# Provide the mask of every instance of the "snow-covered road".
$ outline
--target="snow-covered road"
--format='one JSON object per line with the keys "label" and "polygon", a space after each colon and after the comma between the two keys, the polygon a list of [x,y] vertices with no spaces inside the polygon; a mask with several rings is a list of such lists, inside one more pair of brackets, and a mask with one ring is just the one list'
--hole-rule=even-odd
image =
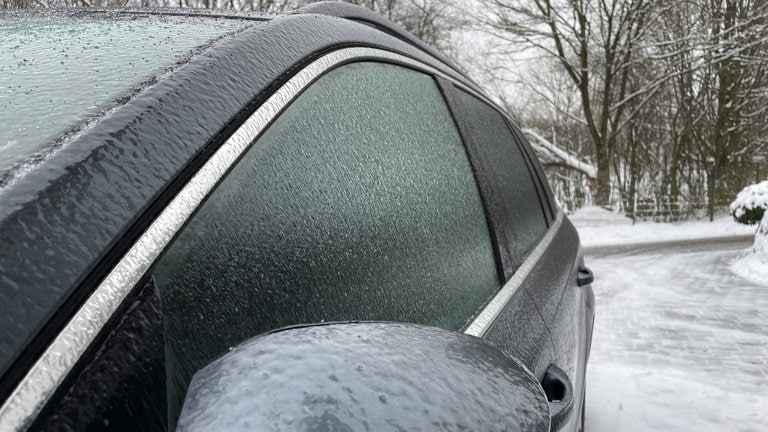
{"label": "snow-covered road", "polygon": [[586,419],[588,432],[627,431],[768,431],[768,287],[755,285],[732,273],[728,265],[745,251],[731,246],[691,252],[623,254],[616,256],[586,258],[596,277],[594,288],[596,296],[597,316],[588,376]]}

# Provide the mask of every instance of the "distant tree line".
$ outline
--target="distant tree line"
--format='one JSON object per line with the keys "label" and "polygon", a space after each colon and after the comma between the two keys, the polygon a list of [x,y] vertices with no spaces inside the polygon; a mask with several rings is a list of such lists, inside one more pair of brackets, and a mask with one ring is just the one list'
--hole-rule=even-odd
{"label": "distant tree line", "polygon": [[595,162],[597,174],[591,199],[595,204],[615,206],[632,213],[636,204],[652,201],[658,207],[666,206],[677,212],[695,210],[696,206],[714,200],[720,206],[726,205],[744,185],[766,176],[768,157],[768,3],[764,0],[480,0],[484,7],[478,20],[503,40],[496,47],[496,58],[514,54],[524,45],[540,55],[535,68],[520,72],[496,73],[525,84],[531,99],[515,106],[522,114],[521,122]]}

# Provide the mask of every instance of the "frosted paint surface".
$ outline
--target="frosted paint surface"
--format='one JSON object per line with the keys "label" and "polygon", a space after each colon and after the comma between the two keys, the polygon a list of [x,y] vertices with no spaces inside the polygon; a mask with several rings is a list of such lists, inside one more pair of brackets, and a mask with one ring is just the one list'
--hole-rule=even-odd
{"label": "frosted paint surface", "polygon": [[360,319],[424,323],[452,330],[460,330],[500,287],[490,239],[478,192],[463,146],[434,81],[425,75],[394,65],[363,63],[345,66],[324,76],[297,99],[254,145],[193,218],[157,266],[154,275],[161,293],[166,329],[171,410],[178,409],[192,374],[234,345],[262,332],[291,324]]}
{"label": "frosted paint surface", "polygon": [[104,108],[119,103],[118,99],[130,97],[131,90],[136,89],[166,67],[182,59],[196,47],[203,45],[231,30],[235,26],[216,23],[212,20],[184,20],[163,18],[133,19],[40,17],[0,19],[0,126],[0,173],[21,162],[30,155],[47,147],[59,136],[90,117],[99,115]]}

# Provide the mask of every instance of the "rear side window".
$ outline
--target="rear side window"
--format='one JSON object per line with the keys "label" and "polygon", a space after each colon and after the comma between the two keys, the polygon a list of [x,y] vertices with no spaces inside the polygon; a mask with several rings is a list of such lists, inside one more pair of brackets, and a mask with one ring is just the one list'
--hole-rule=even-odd
{"label": "rear side window", "polygon": [[386,320],[422,323],[459,331],[499,288],[497,266],[477,186],[458,132],[435,82],[428,76],[403,67],[380,63],[356,63],[334,70],[318,80],[293,102],[257,141],[196,214],[153,270],[163,304],[171,413],[175,416],[192,373],[235,345],[259,333],[291,324],[351,320]]}
{"label": "rear side window", "polygon": [[503,209],[500,223],[510,242],[509,248],[517,263],[521,262],[535,246],[547,230],[546,218],[538,192],[525,158],[503,116],[495,109],[464,91],[458,91],[457,96],[465,111],[469,116],[469,133],[481,152],[496,185],[499,201],[498,206]]}

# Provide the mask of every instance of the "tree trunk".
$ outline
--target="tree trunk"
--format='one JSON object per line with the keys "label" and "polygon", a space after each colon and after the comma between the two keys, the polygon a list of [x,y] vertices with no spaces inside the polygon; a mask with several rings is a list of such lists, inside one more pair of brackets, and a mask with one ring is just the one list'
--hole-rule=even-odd
{"label": "tree trunk", "polygon": [[610,204],[611,183],[610,172],[610,162],[609,153],[607,149],[603,147],[597,147],[597,189],[595,195],[595,204],[601,206],[606,206]]}

